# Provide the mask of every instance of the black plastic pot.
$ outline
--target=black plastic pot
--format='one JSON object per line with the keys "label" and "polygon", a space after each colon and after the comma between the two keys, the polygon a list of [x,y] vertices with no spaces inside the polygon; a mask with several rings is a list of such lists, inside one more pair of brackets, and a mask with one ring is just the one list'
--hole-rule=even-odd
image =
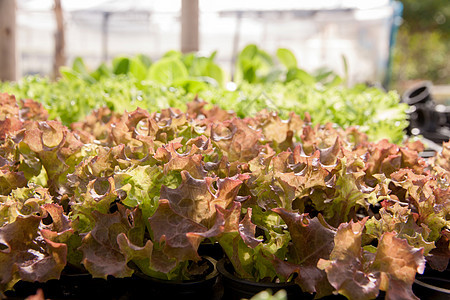
{"label": "black plastic pot", "polygon": [[450,263],[445,270],[441,271],[436,270],[432,269],[430,265],[427,264],[423,275],[417,273],[415,281],[413,285],[413,290],[414,294],[422,300],[430,299],[431,300],[444,300],[450,299]]}
{"label": "black plastic pot", "polygon": [[[231,263],[226,257],[217,262],[217,269],[221,276],[221,281],[224,289],[223,300],[240,300],[244,298],[249,299],[258,293],[262,291],[270,289],[273,294],[282,289],[286,291],[288,300],[307,299],[314,299],[316,295],[301,291],[301,287],[292,282],[286,283],[274,283],[256,282],[239,278],[234,275],[234,269]],[[346,300],[347,298],[340,294],[332,294],[318,299],[325,300]],[[385,299],[385,291],[380,291],[376,299]]]}
{"label": "black plastic pot", "polygon": [[286,291],[288,299],[313,299],[313,295],[306,293],[304,293],[298,285],[292,282],[286,283],[274,283],[256,282],[239,278],[232,274],[235,272],[231,263],[225,258],[218,261],[217,265],[217,269],[221,276],[224,292],[222,300],[239,300],[243,298],[249,299],[259,292],[269,289],[274,293],[282,289]]}
{"label": "black plastic pot", "polygon": [[42,289],[46,299],[131,299],[133,291],[133,282],[132,278],[120,278],[108,277],[108,279],[94,278],[89,274],[72,274],[68,275],[64,274],[59,279],[50,280],[44,283],[19,281],[14,287],[14,291],[8,291],[5,293],[8,298],[15,299],[23,299],[31,295],[35,295],[38,289]]}
{"label": "black plastic pot", "polygon": [[215,242],[215,243],[208,242],[204,242],[202,243],[201,243],[198,249],[198,254],[202,257],[211,257],[217,261],[218,261],[224,257],[224,253],[222,248],[219,243]]}
{"label": "black plastic pot", "polygon": [[220,299],[220,292],[217,283],[218,273],[216,267],[216,260],[210,257],[203,257],[203,259],[207,261],[209,268],[204,278],[190,281],[176,281],[164,280],[148,276],[141,273],[137,274],[134,279],[134,291],[131,299],[161,299],[200,300],[209,300]]}
{"label": "black plastic pot", "polygon": [[42,289],[44,293],[45,299],[77,299],[81,300],[88,299],[109,299],[113,300],[136,299],[161,299],[202,300],[220,300],[220,292],[217,286],[218,273],[216,267],[216,260],[209,257],[202,257],[208,265],[208,269],[203,278],[190,281],[175,281],[163,280],[147,276],[141,273],[136,273],[132,277],[124,278],[116,278],[109,276],[107,280],[99,278],[94,278],[89,274],[79,274],[61,275],[60,280],[50,280],[44,283],[19,281],[14,287],[14,290],[6,292],[7,299],[24,299],[31,295],[35,295],[38,289]]}
{"label": "black plastic pot", "polygon": [[434,277],[422,276],[415,279],[413,286],[413,290],[414,294],[422,300],[428,299],[433,300],[446,300],[450,299],[450,278]]}

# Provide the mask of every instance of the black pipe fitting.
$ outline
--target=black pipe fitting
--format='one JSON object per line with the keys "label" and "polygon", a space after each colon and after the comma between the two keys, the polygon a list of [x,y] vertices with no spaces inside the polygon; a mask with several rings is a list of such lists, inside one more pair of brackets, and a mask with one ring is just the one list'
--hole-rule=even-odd
{"label": "black pipe fitting", "polygon": [[424,81],[417,84],[412,87],[405,92],[402,97],[402,102],[406,103],[411,106],[408,112],[410,123],[407,130],[409,135],[421,135],[428,139],[429,139],[436,143],[440,143],[448,141],[450,137],[449,131],[450,127],[450,108],[440,105],[436,105],[433,99],[431,92],[432,83],[428,81]]}

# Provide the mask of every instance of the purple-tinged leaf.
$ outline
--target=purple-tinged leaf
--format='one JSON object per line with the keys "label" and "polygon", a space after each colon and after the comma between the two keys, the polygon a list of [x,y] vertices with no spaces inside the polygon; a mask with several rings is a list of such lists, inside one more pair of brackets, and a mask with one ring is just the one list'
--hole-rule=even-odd
{"label": "purple-tinged leaf", "polygon": [[362,240],[362,233],[364,229],[364,225],[367,219],[356,223],[352,221],[349,223],[342,223],[337,230],[336,235],[334,239],[335,245],[329,260],[319,260],[318,267],[326,271],[328,280],[333,287],[341,294],[350,299],[354,299],[359,300],[376,298],[379,292],[380,280],[380,273],[368,270],[367,265],[361,244]]}
{"label": "purple-tinged leaf", "polygon": [[428,263],[433,269],[440,271],[445,271],[448,267],[449,262],[450,258],[450,230],[446,229],[441,232],[441,237],[436,243],[436,248],[431,251],[429,256],[425,257]]}
{"label": "purple-tinged leaf", "polygon": [[378,244],[376,255],[371,268],[374,271],[381,272],[381,278],[380,289],[386,291],[386,299],[419,299],[412,293],[412,286],[417,272],[422,274],[425,267],[425,259],[423,255],[423,249],[414,248],[409,245],[406,240],[394,237],[397,234],[388,232],[382,236]]}
{"label": "purple-tinged leaf", "polygon": [[40,236],[39,227],[42,217],[31,215],[26,217],[18,216],[15,221],[0,228],[0,243],[1,247],[0,254],[0,283],[2,290],[10,288],[19,280],[44,282],[51,279],[58,279],[62,270],[66,266],[67,248],[65,244],[53,242]]}
{"label": "purple-tinged leaf", "polygon": [[[103,214],[97,211],[92,212],[95,223],[95,227],[83,238],[81,247],[79,249],[83,254],[82,262],[85,267],[93,277],[98,277],[105,278],[109,275],[120,278],[131,276],[134,271],[127,265],[129,260],[135,255],[142,255],[142,253],[152,253],[148,249],[152,244],[147,244],[144,249],[136,248],[128,241],[131,237],[131,233],[133,229],[140,220],[140,213],[137,209],[131,212],[120,205],[119,210],[112,214]],[[122,238],[124,234],[127,235],[127,239]]]}
{"label": "purple-tinged leaf", "polygon": [[[161,199],[168,199],[173,210],[179,214],[197,223],[209,228],[214,224],[215,210],[216,205],[224,208],[231,204],[235,199],[241,185],[249,176],[243,175],[237,175],[233,177],[228,177],[224,179],[215,179],[208,177],[201,180],[193,178],[187,171],[181,171],[182,182],[178,188],[172,189],[163,186],[161,190]],[[213,183],[215,180],[217,183],[217,191],[214,190]]]}
{"label": "purple-tinged leaf", "polygon": [[303,290],[312,293],[316,292],[321,295],[326,295],[331,293],[332,289],[328,282],[325,271],[318,269],[317,264],[320,259],[328,259],[334,247],[335,230],[326,223],[321,216],[310,219],[306,214],[299,214],[287,211],[281,208],[276,208],[272,210],[279,214],[286,223],[288,227],[291,237],[293,246],[290,252],[292,258],[292,262],[300,265],[300,273],[296,280]]}
{"label": "purple-tinged leaf", "polygon": [[149,219],[150,225],[152,229],[154,237],[154,241],[164,244],[164,251],[167,256],[176,258],[179,261],[193,260],[196,261],[200,260],[197,251],[199,245],[202,239],[200,236],[187,236],[187,233],[202,233],[207,231],[208,229],[202,225],[180,214],[173,210],[167,199],[160,199],[158,207],[156,211]]}

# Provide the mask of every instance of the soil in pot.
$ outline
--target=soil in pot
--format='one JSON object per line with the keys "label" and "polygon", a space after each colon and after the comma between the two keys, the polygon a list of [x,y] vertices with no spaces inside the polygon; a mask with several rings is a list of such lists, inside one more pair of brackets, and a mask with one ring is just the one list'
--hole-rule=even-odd
{"label": "soil in pot", "polygon": [[133,276],[134,282],[134,291],[132,295],[132,299],[161,299],[202,300],[220,300],[220,293],[217,282],[218,274],[216,267],[216,260],[210,257],[202,257],[208,265],[208,269],[205,273],[206,275],[201,278],[188,281],[174,281],[155,278],[140,273]]}

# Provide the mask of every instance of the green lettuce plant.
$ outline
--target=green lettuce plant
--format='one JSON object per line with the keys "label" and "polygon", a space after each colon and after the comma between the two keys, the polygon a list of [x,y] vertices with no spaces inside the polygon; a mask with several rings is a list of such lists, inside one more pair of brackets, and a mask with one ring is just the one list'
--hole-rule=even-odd
{"label": "green lettuce plant", "polygon": [[143,81],[149,80],[158,83],[166,85],[173,85],[181,87],[186,87],[192,92],[208,88],[209,84],[223,87],[225,79],[225,73],[214,61],[216,52],[212,53],[209,57],[198,55],[194,53],[184,54],[175,50],[166,52],[160,60],[152,62],[150,58],[143,54],[139,54],[133,57],[120,56],[116,57],[112,60],[112,66],[109,66],[104,63],[100,64],[94,71],[90,71],[81,57],[76,57],[71,67],[62,67],[60,71],[62,75],[65,79],[72,80],[80,78],[90,84],[100,81],[107,78],[112,78],[123,75],[135,79],[138,85]]}
{"label": "green lettuce plant", "polygon": [[308,73],[298,67],[297,59],[288,49],[280,48],[273,57],[255,45],[248,45],[239,53],[233,84],[226,86],[229,80],[222,69],[215,63],[216,52],[209,56],[202,56],[192,53],[183,55],[177,51],[169,51],[159,60],[152,62],[144,54],[133,57],[118,57],[113,59],[112,66],[103,64],[93,71],[88,70],[81,58],[75,59],[72,68],[65,67],[61,71],[64,77],[55,82],[38,76],[25,78],[17,83],[0,83],[0,91],[12,93],[20,99],[34,99],[42,103],[50,115],[49,119],[57,119],[67,126],[74,122],[83,120],[93,110],[106,106],[113,111],[121,113],[134,110],[138,107],[151,111],[172,107],[179,108],[186,112],[186,104],[198,97],[213,105],[217,105],[222,109],[235,111],[239,117],[253,116],[264,108],[277,112],[286,119],[291,111],[303,117],[308,111],[314,124],[335,123],[342,127],[359,126],[359,130],[368,134],[370,141],[377,141],[384,138],[398,144],[403,142],[407,125],[406,104],[401,104],[398,94],[394,92],[385,92],[377,88],[360,85],[349,88],[344,85],[345,81],[331,71],[321,70],[315,73]]}
{"label": "green lettuce plant", "polygon": [[274,57],[254,44],[247,45],[239,54],[237,58],[236,69],[233,80],[239,84],[244,83],[257,84],[255,83],[266,84],[277,82],[286,83],[293,81],[297,81],[303,84],[310,85],[320,84],[329,87],[338,85],[344,82],[342,78],[332,71],[325,68],[322,68],[313,73],[309,73],[298,67],[297,57],[288,49],[284,48],[278,48]]}

